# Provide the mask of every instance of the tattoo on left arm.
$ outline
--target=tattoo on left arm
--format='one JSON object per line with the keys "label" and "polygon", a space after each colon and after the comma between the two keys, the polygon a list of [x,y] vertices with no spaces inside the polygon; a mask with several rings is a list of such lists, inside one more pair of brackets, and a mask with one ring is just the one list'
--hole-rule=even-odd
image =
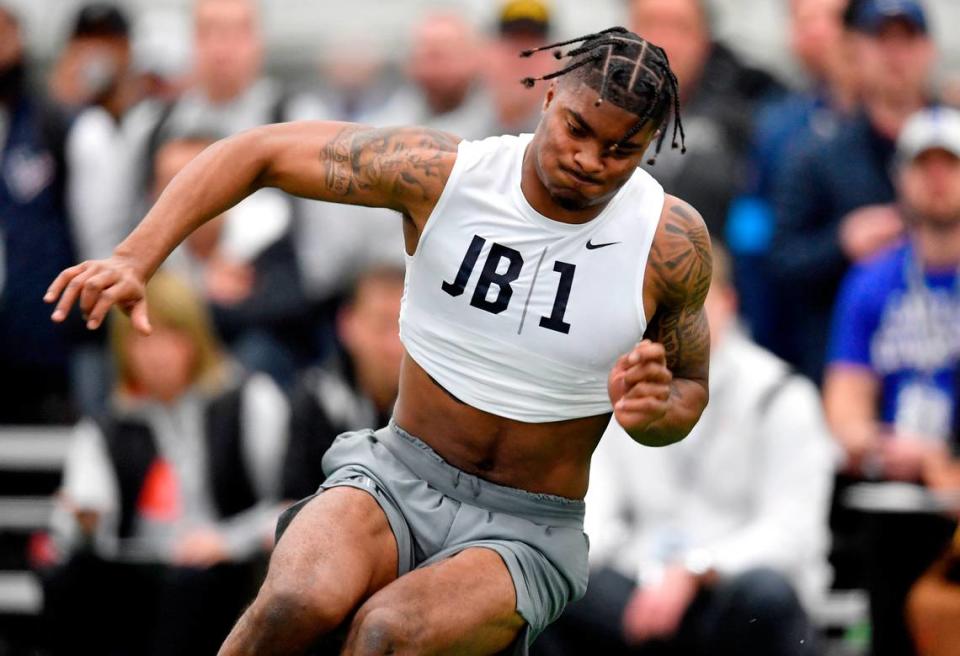
{"label": "tattoo on left arm", "polygon": [[[709,366],[710,335],[703,306],[712,279],[712,258],[709,234],[701,217],[691,206],[674,198],[652,247],[649,263],[653,274],[652,279],[657,300],[657,310],[647,329],[645,336],[665,346],[667,365],[676,379],[698,381],[706,385]],[[681,389],[674,383],[674,395],[682,395]]]}

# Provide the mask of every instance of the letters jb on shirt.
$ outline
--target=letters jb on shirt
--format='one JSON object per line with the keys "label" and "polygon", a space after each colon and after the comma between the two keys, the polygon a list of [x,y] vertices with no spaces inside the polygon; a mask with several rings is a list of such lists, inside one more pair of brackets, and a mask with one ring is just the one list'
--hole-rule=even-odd
{"label": "letters jb on shirt", "polygon": [[[489,250],[470,300],[471,307],[494,314],[499,314],[505,311],[514,300],[513,283],[519,278],[525,262],[522,253],[513,248],[493,241]],[[570,333],[571,325],[563,320],[575,278],[576,265],[556,260],[552,270],[559,274],[559,279],[556,283],[556,294],[550,315],[539,317],[539,327],[565,334]],[[463,295],[487,240],[474,234],[452,283],[445,280],[442,284],[443,291],[455,298]],[[539,270],[546,252],[540,255],[540,261],[524,305],[518,332],[522,332],[529,306],[529,301],[538,278]]]}

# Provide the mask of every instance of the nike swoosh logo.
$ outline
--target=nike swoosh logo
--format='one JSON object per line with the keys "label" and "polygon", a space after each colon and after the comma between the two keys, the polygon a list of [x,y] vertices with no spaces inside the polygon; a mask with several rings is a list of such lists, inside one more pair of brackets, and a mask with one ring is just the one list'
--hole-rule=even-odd
{"label": "nike swoosh logo", "polygon": [[593,244],[589,239],[585,247],[589,250],[593,250],[602,248],[622,243],[623,242],[613,242],[597,244]]}

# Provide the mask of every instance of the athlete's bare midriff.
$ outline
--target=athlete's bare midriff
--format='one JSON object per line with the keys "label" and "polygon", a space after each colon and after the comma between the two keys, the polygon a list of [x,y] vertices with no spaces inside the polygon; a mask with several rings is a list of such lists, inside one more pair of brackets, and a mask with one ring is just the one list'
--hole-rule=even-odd
{"label": "athlete's bare midriff", "polygon": [[547,493],[572,498],[584,498],[588,484],[590,457],[609,421],[609,414],[555,422],[532,424],[500,417],[460,402],[437,384],[409,355],[405,355],[401,373],[399,394],[395,409],[395,420],[401,428],[423,440],[451,465],[489,481],[534,492]]}

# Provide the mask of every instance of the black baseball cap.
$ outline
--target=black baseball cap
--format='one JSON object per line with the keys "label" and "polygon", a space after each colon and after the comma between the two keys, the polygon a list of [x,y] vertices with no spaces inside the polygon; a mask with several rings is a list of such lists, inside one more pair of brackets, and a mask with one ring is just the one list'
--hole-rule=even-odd
{"label": "black baseball cap", "polygon": [[899,20],[908,24],[919,33],[926,34],[928,30],[928,25],[925,9],[919,0],[860,0],[856,8],[852,27],[857,30],[869,34],[877,34],[885,24],[893,20]]}
{"label": "black baseball cap", "polygon": [[542,0],[509,0],[504,2],[499,13],[499,32],[504,35],[519,34],[529,34],[544,37],[550,33],[550,6]]}
{"label": "black baseball cap", "polygon": [[87,37],[130,37],[130,27],[128,19],[116,6],[106,3],[91,3],[83,6],[77,14],[71,34],[72,38]]}

